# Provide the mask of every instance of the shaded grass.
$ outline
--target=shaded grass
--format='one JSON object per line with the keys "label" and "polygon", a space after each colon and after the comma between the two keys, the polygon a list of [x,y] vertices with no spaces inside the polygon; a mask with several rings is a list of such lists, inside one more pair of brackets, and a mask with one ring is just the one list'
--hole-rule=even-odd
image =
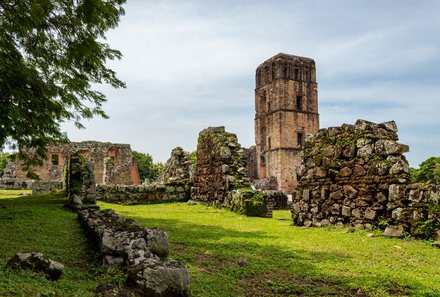
{"label": "shaded grass", "polygon": [[[163,228],[169,233],[171,257],[181,260],[190,270],[192,296],[440,296],[440,250],[432,247],[428,241],[409,241],[379,237],[368,238],[365,231],[350,232],[346,229],[328,228],[303,228],[291,226],[291,222],[284,220],[290,216],[289,211],[275,211],[274,219],[250,218],[216,208],[180,203],[128,206],[99,203],[102,208],[114,208],[122,215],[136,219],[142,226]],[[77,223],[76,214],[66,211],[62,207],[66,201],[61,194],[16,197],[0,194],[0,296],[36,296],[38,292],[43,296],[94,296],[93,291],[98,284],[108,283],[121,284],[124,280],[119,272],[105,273],[96,262],[96,255],[89,250],[84,236]],[[27,271],[15,271],[4,268],[6,261],[19,251],[39,251],[52,259],[63,263],[66,267],[60,280],[56,282],[47,281],[44,276]],[[249,264],[242,266],[238,263],[240,259],[246,259]]]}
{"label": "shaded grass", "polygon": [[[117,271],[107,274],[99,267],[95,253],[89,251],[86,239],[79,227],[76,214],[62,208],[67,201],[61,193],[37,196],[13,197],[21,192],[10,192],[6,193],[0,192],[0,296],[37,296],[37,292],[44,296],[94,296],[93,290],[100,284],[107,283],[117,283],[122,282],[121,274]],[[17,252],[32,252],[40,252],[49,258],[63,263],[65,267],[61,279],[56,282],[47,280],[43,275],[28,271],[5,269],[6,262]]]}
{"label": "shaded grass", "polygon": [[[180,203],[151,205],[125,206],[103,203],[98,204],[104,208],[112,208],[122,215],[136,219],[142,226],[162,228],[168,232],[170,239],[171,256],[180,260],[191,270],[191,289],[193,296],[408,296],[440,296],[440,250],[433,248],[428,241],[408,241],[377,236],[370,238],[365,231],[348,232],[348,229],[329,228],[304,228],[291,226],[291,222],[284,219],[290,215],[288,211],[276,211],[274,215],[275,219],[251,218],[215,208]],[[249,264],[243,266],[238,265],[238,261],[245,258]]]}

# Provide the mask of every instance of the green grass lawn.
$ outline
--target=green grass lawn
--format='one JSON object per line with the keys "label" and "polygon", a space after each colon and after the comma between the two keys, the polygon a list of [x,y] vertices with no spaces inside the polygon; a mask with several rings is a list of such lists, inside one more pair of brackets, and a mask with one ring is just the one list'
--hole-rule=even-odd
{"label": "green grass lawn", "polygon": [[[130,206],[99,203],[102,208],[112,208],[122,215],[136,219],[139,224],[152,228],[156,227],[166,230],[170,239],[171,256],[183,262],[191,270],[191,296],[440,296],[440,249],[433,248],[430,242],[392,239],[377,236],[369,238],[366,231],[349,232],[348,228],[303,228],[291,226],[288,211],[275,211],[274,219],[250,218],[226,211],[200,205],[188,205],[184,203]],[[100,268],[96,262],[96,255],[88,249],[86,240],[78,225],[75,214],[62,209],[66,201],[61,195],[19,196],[20,191],[9,196],[0,191],[0,296],[36,296],[39,291],[42,296],[92,296],[97,285],[105,283],[123,283],[123,278],[118,271],[108,272]],[[27,271],[14,271],[4,268],[6,261],[19,251],[36,251],[44,253],[51,259],[62,262],[66,267],[61,279],[56,282],[46,280],[44,276]],[[237,261],[246,258],[248,265],[240,266]]]}
{"label": "green grass lawn", "polygon": [[[366,231],[349,232],[348,228],[304,228],[291,226],[291,220],[282,220],[289,217],[289,211],[274,211],[274,219],[244,217],[231,212],[201,205],[188,205],[184,203],[132,206],[125,206],[103,203],[98,204],[103,208],[112,208],[122,215],[136,219],[140,224],[149,227],[157,227],[167,231],[170,239],[171,256],[182,261],[190,270],[191,278],[191,289],[193,296],[389,296],[440,296],[440,249],[434,248],[429,241],[413,241],[385,238],[376,233],[374,237],[368,237]],[[244,266],[238,265],[238,261],[243,258],[247,259],[248,264]]]}
{"label": "green grass lawn", "polygon": [[[66,210],[62,207],[67,201],[62,194],[53,194],[37,196],[22,196],[31,193],[27,191],[0,191],[0,296],[37,296],[37,292],[42,296],[95,296],[93,292],[99,284],[110,283],[119,283],[123,281],[120,272],[106,273],[96,262],[96,254],[89,251],[85,237],[78,224],[76,214]],[[29,251],[41,252],[51,259],[63,263],[65,267],[61,279],[56,282],[47,280],[43,275],[27,271],[5,269],[6,262],[17,252],[31,252]]]}

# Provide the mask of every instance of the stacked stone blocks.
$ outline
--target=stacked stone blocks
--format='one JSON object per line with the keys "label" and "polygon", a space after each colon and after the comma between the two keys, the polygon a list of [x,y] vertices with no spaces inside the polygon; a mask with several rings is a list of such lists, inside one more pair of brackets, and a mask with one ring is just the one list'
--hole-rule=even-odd
{"label": "stacked stone blocks", "polygon": [[[428,205],[434,204],[438,206],[438,189],[432,186],[428,189],[421,189],[419,185],[410,185],[410,180],[408,163],[402,153],[408,152],[408,146],[398,143],[397,126],[393,121],[377,124],[362,120],[358,120],[354,125],[345,124],[340,127],[322,129],[316,134],[307,138],[302,155],[302,163],[297,172],[299,184],[294,193],[292,214],[296,225],[313,226],[320,226],[332,224],[341,225],[346,224],[370,229],[374,226],[383,227],[387,226],[399,228],[401,235],[405,232],[414,234],[418,222],[430,219],[438,220],[430,214]],[[414,200],[414,196],[422,198]]]}

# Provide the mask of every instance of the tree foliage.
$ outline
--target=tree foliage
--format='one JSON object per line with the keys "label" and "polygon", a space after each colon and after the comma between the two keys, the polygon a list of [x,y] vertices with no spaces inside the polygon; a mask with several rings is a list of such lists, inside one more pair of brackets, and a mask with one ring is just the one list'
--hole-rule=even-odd
{"label": "tree foliage", "polygon": [[138,152],[136,151],[132,151],[132,153],[136,160],[138,168],[139,175],[141,180],[143,180],[147,179],[150,181],[154,181],[158,179],[161,175],[163,171],[164,166],[163,163],[154,163],[151,155],[147,153],[148,154]]}
{"label": "tree foliage", "polygon": [[0,152],[0,178],[2,177],[7,164],[9,161],[13,161],[14,159],[15,154],[6,152]]}
{"label": "tree foliage", "polygon": [[424,161],[420,164],[418,169],[411,168],[411,174],[413,181],[418,182],[431,183],[436,184],[440,184],[440,157],[430,157]]}
{"label": "tree foliage", "polygon": [[114,71],[106,67],[106,61],[121,58],[121,53],[103,42],[107,31],[116,27],[124,11],[122,6],[127,0],[0,0],[0,148],[6,145],[21,148],[35,148],[36,157],[44,157],[46,144],[66,140],[60,129],[60,123],[67,120],[74,122],[77,127],[82,127],[81,120],[97,115],[108,118],[101,106],[107,100],[104,94],[92,88],[94,84],[105,83],[117,88],[126,86],[117,78]]}

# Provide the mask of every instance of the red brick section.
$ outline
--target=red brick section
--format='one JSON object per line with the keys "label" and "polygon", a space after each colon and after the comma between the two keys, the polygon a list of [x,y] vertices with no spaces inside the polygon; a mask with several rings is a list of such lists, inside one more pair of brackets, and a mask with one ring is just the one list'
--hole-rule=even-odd
{"label": "red brick section", "polygon": [[[136,162],[133,158],[131,151],[130,145],[126,144],[117,144],[92,141],[86,141],[84,142],[73,142],[68,144],[52,145],[48,147],[48,159],[43,161],[43,165],[34,169],[42,181],[55,181],[63,179],[63,170],[65,162],[72,154],[77,152],[88,157],[94,164],[94,170],[95,180],[97,184],[118,184],[135,185],[140,184],[139,173],[138,175]],[[26,176],[26,172],[21,169],[21,166],[17,166],[17,178],[23,180],[29,180]]]}

